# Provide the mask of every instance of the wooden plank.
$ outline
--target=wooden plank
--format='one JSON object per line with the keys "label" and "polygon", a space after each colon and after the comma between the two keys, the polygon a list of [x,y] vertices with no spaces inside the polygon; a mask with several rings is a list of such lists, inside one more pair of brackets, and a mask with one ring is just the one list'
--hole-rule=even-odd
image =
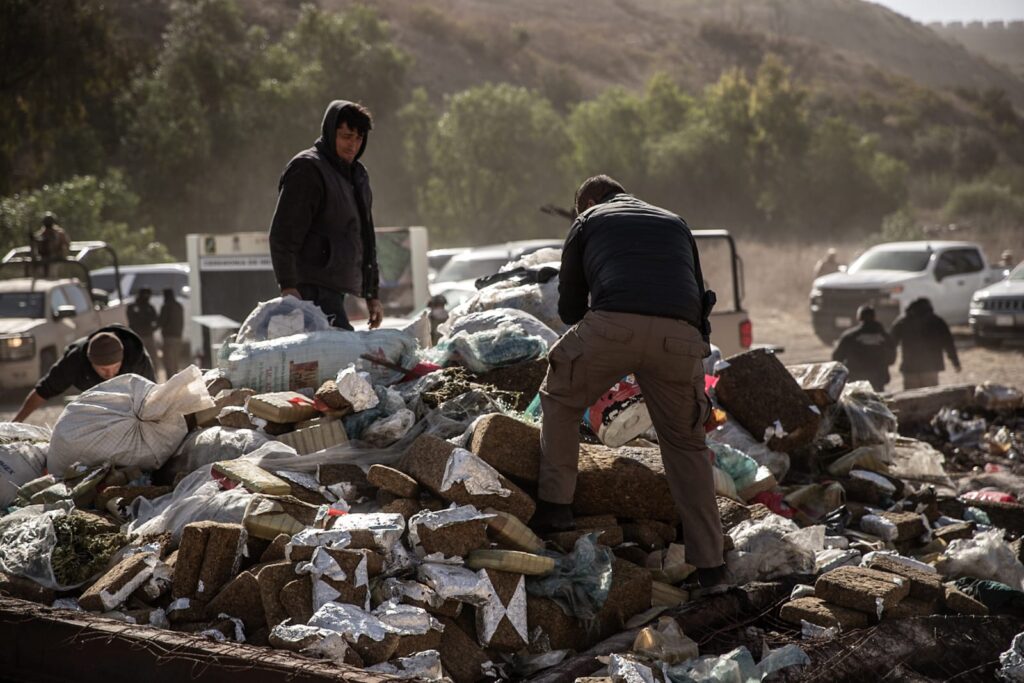
{"label": "wooden plank", "polygon": [[0,669],[5,680],[45,683],[63,683],[72,679],[79,683],[178,683],[182,681],[213,683],[244,680],[248,683],[318,683],[323,682],[372,683],[409,680],[365,671],[274,649],[234,643],[220,643],[200,636],[111,620],[91,613],[56,609],[25,601],[0,597]]}

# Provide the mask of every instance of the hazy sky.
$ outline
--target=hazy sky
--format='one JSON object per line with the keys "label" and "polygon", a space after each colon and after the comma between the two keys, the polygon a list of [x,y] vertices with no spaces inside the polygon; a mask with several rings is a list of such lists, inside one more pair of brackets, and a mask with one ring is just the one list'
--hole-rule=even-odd
{"label": "hazy sky", "polygon": [[970,21],[977,20],[986,21],[1024,19],[1024,0],[873,0],[879,4],[886,6],[917,21],[924,23],[935,21]]}

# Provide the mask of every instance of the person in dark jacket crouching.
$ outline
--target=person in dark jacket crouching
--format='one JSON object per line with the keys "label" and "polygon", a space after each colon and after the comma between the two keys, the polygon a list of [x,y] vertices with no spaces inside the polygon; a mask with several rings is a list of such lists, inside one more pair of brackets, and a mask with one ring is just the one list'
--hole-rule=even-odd
{"label": "person in dark jacket crouching", "polygon": [[120,325],[109,325],[70,344],[61,359],[54,364],[26,398],[13,421],[22,422],[49,399],[59,395],[72,386],[82,391],[87,390],[104,381],[123,374],[137,374],[155,382],[153,363],[140,337],[129,329]]}
{"label": "person in dark jacket crouching", "polygon": [[946,322],[934,312],[930,299],[920,298],[910,304],[904,314],[894,322],[891,333],[894,342],[900,345],[902,359],[900,367],[903,378],[905,390],[934,386],[938,385],[939,373],[945,369],[943,353],[947,355],[957,373],[962,370],[952,334]]}
{"label": "person in dark jacket crouching", "polygon": [[843,333],[832,356],[833,360],[843,363],[849,371],[848,381],[866,380],[870,382],[875,391],[882,392],[890,380],[889,367],[896,361],[896,347],[883,325],[876,320],[874,307],[865,305],[859,308],[857,314],[860,324]]}
{"label": "person in dark jacket crouching", "polygon": [[369,111],[360,104],[337,100],[330,103],[323,118],[321,135],[312,148],[300,152],[289,162],[279,182],[279,196],[269,235],[272,264],[282,294],[312,301],[326,314],[335,327],[352,330],[344,305],[345,295],[360,296],[366,300],[371,330],[379,326],[383,318],[383,308],[379,299],[379,275],[372,211],[372,196],[367,170],[358,160],[365,150],[372,121]]}
{"label": "person in dark jacket crouching", "polygon": [[705,292],[696,243],[685,221],[674,214],[630,196],[618,182],[607,176],[595,176],[582,183],[574,199],[577,216],[564,243],[559,282],[559,316],[572,327],[550,348],[548,371],[540,391],[543,414],[537,512],[532,523],[536,528],[562,530],[575,527],[571,509],[577,481],[581,416],[602,394],[627,374],[635,373],[658,435],[666,476],[683,525],[688,561],[696,566],[701,588],[724,586],[723,535],[716,503],[711,457],[705,442],[704,425],[711,409],[704,391],[703,358],[710,354],[707,319],[711,305]]}

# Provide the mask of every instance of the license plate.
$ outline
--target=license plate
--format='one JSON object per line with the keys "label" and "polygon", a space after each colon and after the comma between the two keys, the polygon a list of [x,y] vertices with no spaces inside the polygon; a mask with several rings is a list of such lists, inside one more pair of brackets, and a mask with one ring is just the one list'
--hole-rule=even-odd
{"label": "license plate", "polygon": [[998,315],[995,319],[996,326],[1003,327],[1010,327],[1014,326],[1015,322],[1015,317],[1012,315]]}
{"label": "license plate", "polygon": [[835,323],[836,327],[841,328],[847,328],[852,326],[852,318],[848,317],[841,316],[835,318]]}

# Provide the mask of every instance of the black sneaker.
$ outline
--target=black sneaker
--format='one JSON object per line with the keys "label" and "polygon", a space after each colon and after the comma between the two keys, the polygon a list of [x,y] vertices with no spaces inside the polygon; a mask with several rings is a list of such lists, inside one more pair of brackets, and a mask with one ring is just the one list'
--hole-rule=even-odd
{"label": "black sneaker", "polygon": [[570,531],[575,530],[575,522],[570,504],[561,504],[538,500],[536,509],[529,526],[534,530],[541,533]]}
{"label": "black sneaker", "polygon": [[693,600],[708,596],[721,594],[726,592],[734,586],[728,583],[726,566],[724,564],[717,567],[709,568],[698,568],[696,572],[698,585],[696,589],[691,590],[690,595],[691,599]]}

